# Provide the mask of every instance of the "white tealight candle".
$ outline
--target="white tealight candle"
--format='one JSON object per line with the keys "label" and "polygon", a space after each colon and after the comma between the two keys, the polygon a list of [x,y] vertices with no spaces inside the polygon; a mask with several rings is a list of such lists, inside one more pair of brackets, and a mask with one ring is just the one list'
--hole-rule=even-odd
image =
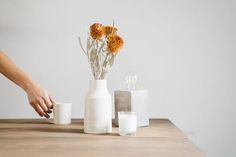
{"label": "white tealight candle", "polygon": [[137,128],[137,115],[133,112],[120,112],[118,113],[119,125],[119,134],[122,136],[130,136],[135,135]]}

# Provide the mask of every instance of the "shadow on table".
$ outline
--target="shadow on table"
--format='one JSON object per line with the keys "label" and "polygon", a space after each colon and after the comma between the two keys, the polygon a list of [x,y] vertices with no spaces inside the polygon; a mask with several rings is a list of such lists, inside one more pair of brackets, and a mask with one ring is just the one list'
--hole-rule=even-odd
{"label": "shadow on table", "polygon": [[[36,131],[43,132],[47,132],[62,133],[73,133],[88,134],[84,132],[84,129],[80,129],[64,128],[35,128],[37,129],[33,129],[34,132],[34,130]],[[92,135],[107,136],[119,136],[119,134],[117,133],[109,133],[105,134],[90,134],[88,135]],[[31,129],[32,131],[32,128]]]}
{"label": "shadow on table", "polygon": [[39,127],[41,128],[30,128],[27,130],[32,131],[42,132],[57,133],[84,133],[84,130],[82,129],[66,128],[43,128]]}
{"label": "shadow on table", "polygon": [[[27,127],[19,127],[19,126],[15,128],[14,127],[0,128],[0,133],[3,132],[26,132],[24,133],[29,132],[36,132],[53,133],[66,133],[79,134],[77,133],[82,134],[88,134],[83,131],[85,130],[84,129],[70,128],[64,128],[58,127],[56,128],[52,127],[54,128],[42,127],[44,126],[40,127],[34,127],[36,128],[29,127],[31,128]],[[119,136],[119,134],[117,133],[109,133],[107,134],[89,134],[90,135],[99,136],[97,135],[102,136]]]}
{"label": "shadow on table", "polygon": [[[40,118],[42,119],[0,119],[0,124],[51,124],[44,118]],[[71,120],[72,124],[83,124],[83,121],[80,119],[73,119]]]}

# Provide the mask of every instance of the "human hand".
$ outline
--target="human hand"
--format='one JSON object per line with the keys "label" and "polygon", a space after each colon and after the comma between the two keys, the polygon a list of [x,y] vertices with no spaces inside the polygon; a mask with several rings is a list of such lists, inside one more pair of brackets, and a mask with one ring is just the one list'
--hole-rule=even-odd
{"label": "human hand", "polygon": [[49,113],[51,113],[52,105],[53,101],[50,97],[49,94],[36,83],[25,73],[12,62],[4,53],[0,51],[0,73],[1,73],[9,79],[11,80],[23,89],[27,94],[29,101],[29,102],[31,105],[41,117],[44,116],[47,118],[49,118],[48,112]]}
{"label": "human hand", "polygon": [[43,117],[49,118],[51,116],[47,115],[52,112],[51,110],[53,107],[53,101],[49,94],[45,90],[35,83],[34,83],[31,85],[25,90],[27,94],[29,102],[31,105],[40,116]]}

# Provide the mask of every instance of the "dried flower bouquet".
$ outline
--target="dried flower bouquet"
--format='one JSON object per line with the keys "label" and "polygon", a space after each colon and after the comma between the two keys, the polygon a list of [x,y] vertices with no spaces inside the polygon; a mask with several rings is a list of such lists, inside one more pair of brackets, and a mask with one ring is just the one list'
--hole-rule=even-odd
{"label": "dried flower bouquet", "polygon": [[86,56],[87,54],[88,61],[91,67],[92,73],[94,77],[94,79],[99,80],[105,79],[108,71],[110,69],[114,62],[114,60],[119,50],[123,47],[124,43],[123,39],[119,36],[117,34],[118,28],[114,27],[114,23],[113,21],[113,26],[105,26],[99,23],[95,23],[90,26],[89,34],[87,40],[87,46],[85,50],[82,44],[81,39],[82,38],[79,38],[79,42],[82,49],[85,54]]}

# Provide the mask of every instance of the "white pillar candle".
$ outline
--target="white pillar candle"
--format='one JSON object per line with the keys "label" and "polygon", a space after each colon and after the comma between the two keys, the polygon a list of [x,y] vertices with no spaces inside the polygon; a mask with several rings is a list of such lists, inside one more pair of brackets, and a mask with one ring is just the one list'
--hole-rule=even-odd
{"label": "white pillar candle", "polygon": [[130,136],[135,135],[137,128],[137,115],[133,112],[120,112],[118,113],[119,125],[119,134],[122,136]]}

